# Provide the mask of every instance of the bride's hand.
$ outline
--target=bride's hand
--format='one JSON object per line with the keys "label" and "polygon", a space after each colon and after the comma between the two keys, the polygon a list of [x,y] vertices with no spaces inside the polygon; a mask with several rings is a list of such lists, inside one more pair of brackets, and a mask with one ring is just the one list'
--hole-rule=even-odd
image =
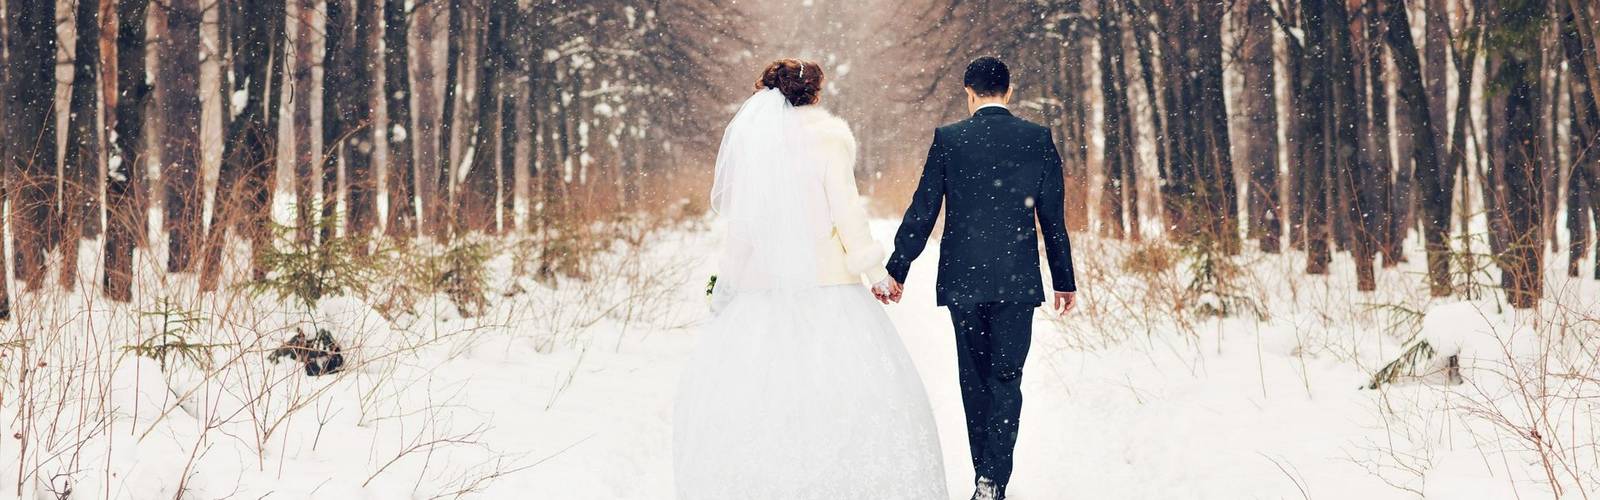
{"label": "bride's hand", "polygon": [[1075,307],[1075,292],[1054,292],[1053,309],[1059,314],[1064,315]]}
{"label": "bride's hand", "polygon": [[901,285],[891,277],[883,280],[873,285],[871,289],[873,294],[881,303],[886,305],[892,302],[898,303],[902,290]]}

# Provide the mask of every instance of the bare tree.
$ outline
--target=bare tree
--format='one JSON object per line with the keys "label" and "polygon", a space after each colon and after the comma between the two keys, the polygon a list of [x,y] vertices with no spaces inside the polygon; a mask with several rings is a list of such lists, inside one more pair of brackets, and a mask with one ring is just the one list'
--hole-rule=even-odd
{"label": "bare tree", "polygon": [[438,158],[432,207],[425,207],[426,212],[433,215],[429,222],[434,238],[441,240],[451,237],[455,229],[454,154],[452,147],[457,110],[458,91],[461,84],[461,62],[465,32],[464,22],[466,13],[461,0],[448,0],[446,13],[449,17],[446,32],[446,64],[442,110],[438,128]]}
{"label": "bare tree", "polygon": [[[377,226],[377,197],[380,188],[373,159],[376,147],[373,122],[373,93],[376,88],[376,73],[374,61],[377,57],[376,42],[379,12],[375,0],[356,0],[353,23],[350,27],[348,43],[342,47],[345,51],[343,73],[347,78],[333,83],[342,87],[339,93],[340,113],[346,133],[343,156],[346,170],[347,235],[359,238],[370,237]],[[364,253],[368,246],[361,245],[357,247],[359,253]]]}
{"label": "bare tree", "polygon": [[408,238],[416,235],[417,227],[415,204],[417,175],[414,154],[415,142],[411,140],[413,126],[411,118],[411,96],[409,45],[409,13],[404,0],[385,0],[383,9],[384,61],[385,68],[384,95],[389,125],[385,131],[388,145],[387,173],[388,217],[385,233],[393,237]]}
{"label": "bare tree", "polygon": [[[1571,106],[1572,168],[1569,185],[1568,208],[1568,226],[1572,239],[1569,245],[1568,275],[1576,276],[1579,264],[1591,239],[1590,234],[1600,234],[1600,152],[1595,151],[1600,145],[1600,101],[1592,86],[1596,81],[1596,67],[1600,62],[1600,52],[1595,49],[1582,27],[1579,4],[1556,2],[1560,18],[1560,40],[1571,75],[1568,86]],[[1594,278],[1600,280],[1600,244],[1596,244]],[[1587,231],[1590,225],[1587,219],[1593,220],[1595,232]]]}
{"label": "bare tree", "polygon": [[73,22],[76,35],[69,112],[68,134],[62,168],[60,220],[62,233],[60,286],[71,291],[77,283],[79,242],[98,231],[99,215],[99,171],[101,159],[99,116],[98,74],[101,70],[100,59],[100,25],[97,1],[79,0]]}
{"label": "bare tree", "polygon": [[476,125],[473,130],[473,157],[466,173],[463,187],[457,197],[456,214],[462,230],[469,232],[491,232],[495,231],[495,202],[498,190],[496,182],[500,157],[496,149],[499,123],[501,79],[500,70],[506,58],[507,43],[503,31],[508,6],[514,10],[515,4],[506,0],[491,0],[479,18],[484,28],[479,35],[478,56],[477,88],[473,98],[476,105]]}
{"label": "bare tree", "polygon": [[1279,144],[1278,139],[1277,98],[1271,6],[1264,0],[1248,0],[1244,11],[1243,56],[1244,87],[1242,96],[1245,115],[1248,121],[1248,132],[1244,144],[1250,171],[1250,179],[1247,198],[1249,234],[1258,240],[1262,251],[1275,253],[1280,250],[1282,221],[1278,169]]}
{"label": "bare tree", "polygon": [[1502,122],[1492,122],[1503,127],[1504,156],[1497,177],[1486,181],[1504,185],[1505,198],[1502,202],[1508,232],[1505,251],[1501,258],[1501,267],[1507,277],[1507,297],[1512,307],[1527,308],[1535,306],[1542,295],[1542,209],[1544,167],[1536,150],[1542,98],[1538,79],[1541,72],[1538,34],[1548,16],[1545,2],[1530,0],[1494,9],[1490,16],[1487,46],[1498,63],[1493,68],[1493,80],[1504,87]]}
{"label": "bare tree", "polygon": [[429,228],[434,226],[434,219],[440,216],[438,198],[441,194],[438,190],[437,180],[441,165],[440,143],[436,139],[440,126],[440,100],[437,88],[438,75],[437,62],[433,47],[438,34],[437,29],[439,17],[449,15],[446,2],[435,1],[417,5],[410,17],[414,23],[416,46],[415,50],[416,58],[413,91],[415,95],[414,128],[408,135],[414,146],[413,172],[415,176],[416,206],[421,209],[419,218],[415,222],[417,236],[428,234]]}
{"label": "bare tree", "polygon": [[1080,48],[1087,39],[1088,23],[1082,14],[1081,0],[1060,1],[1061,21],[1054,26],[1062,40],[1057,51],[1061,70],[1051,88],[1058,89],[1055,97],[1061,100],[1058,123],[1053,135],[1059,138],[1058,152],[1063,157],[1063,174],[1065,178],[1065,220],[1070,231],[1085,232],[1090,228],[1089,218],[1088,105],[1084,94],[1086,69],[1083,52]]}
{"label": "bare tree", "polygon": [[[1123,50],[1120,17],[1115,1],[1103,0],[1099,4],[1098,20],[1101,84],[1103,103],[1102,121],[1104,142],[1103,159],[1104,182],[1101,200],[1101,234],[1119,239],[1127,234],[1126,209],[1123,188],[1126,178],[1132,169],[1132,136],[1125,133],[1127,120],[1131,120],[1128,111],[1125,77],[1123,73],[1122,56]],[[1132,202],[1137,206],[1137,198]]]}
{"label": "bare tree", "polygon": [[[260,22],[239,22],[231,28],[230,58],[236,78],[234,93],[242,91],[246,97],[244,105],[226,126],[223,160],[213,207],[213,219],[208,228],[200,284],[202,291],[214,290],[218,284],[222,254],[230,229],[235,229],[252,242],[252,255],[260,254],[271,241],[268,213],[275,174],[273,155],[277,150],[279,98],[283,74],[282,63],[286,6],[283,0],[258,0],[229,4],[239,10],[230,17]],[[254,270],[259,278],[264,271],[258,268]]]}
{"label": "bare tree", "polygon": [[1326,274],[1331,257],[1329,248],[1328,203],[1326,192],[1321,187],[1327,185],[1332,168],[1332,152],[1329,145],[1333,119],[1329,107],[1333,100],[1330,82],[1322,76],[1331,72],[1331,47],[1328,22],[1325,13],[1327,0],[1304,0],[1300,3],[1302,27],[1305,33],[1304,58],[1298,80],[1302,99],[1297,104],[1302,112],[1299,137],[1304,147],[1301,167],[1303,171],[1301,184],[1305,198],[1303,227],[1307,260],[1306,273],[1311,274]]}
{"label": "bare tree", "polygon": [[1154,7],[1160,30],[1176,36],[1162,36],[1165,115],[1171,147],[1162,195],[1170,226],[1181,240],[1214,243],[1229,254],[1240,250],[1236,181],[1234,175],[1223,87],[1221,32],[1224,5],[1215,0],[1191,0]]}
{"label": "bare tree", "polygon": [[6,126],[6,152],[16,274],[29,290],[37,290],[43,286],[52,229],[57,165],[56,116],[54,101],[56,53],[55,2],[12,2],[7,6],[8,48]]}
{"label": "bare tree", "polygon": [[[1418,196],[1422,211],[1422,226],[1426,252],[1429,288],[1432,296],[1441,297],[1451,294],[1449,229],[1452,209],[1453,169],[1442,166],[1439,156],[1438,135],[1431,133],[1415,134],[1411,159],[1415,162]],[[1430,131],[1435,129],[1433,107],[1424,81],[1420,57],[1412,40],[1408,13],[1402,0],[1391,0],[1384,12],[1388,27],[1386,34],[1395,66],[1398,85],[1398,104],[1405,106],[1403,112],[1410,122],[1421,130]]]}
{"label": "bare tree", "polygon": [[[515,173],[517,168],[518,114],[522,109],[519,101],[526,86],[516,84],[519,71],[518,61],[527,59],[520,50],[519,38],[513,35],[513,27],[502,27],[501,47],[497,48],[500,81],[496,82],[500,108],[496,114],[499,124],[496,136],[497,140],[497,199],[493,211],[500,224],[496,231],[512,232],[516,227],[515,206]],[[521,24],[523,20],[523,13],[516,3],[512,2],[502,8],[501,14],[510,26]],[[625,182],[621,173],[623,161],[615,158],[611,163],[617,169],[613,177],[620,195]],[[595,123],[614,133],[620,129],[613,124]],[[625,144],[612,135],[612,141],[619,148]],[[606,33],[611,29],[602,28],[596,36]]]}
{"label": "bare tree", "polygon": [[164,9],[158,9],[165,19],[167,28],[159,61],[163,84],[162,99],[163,112],[162,157],[164,164],[162,170],[166,215],[163,220],[163,227],[168,236],[167,272],[185,272],[191,270],[198,242],[203,230],[202,207],[200,118],[201,104],[199,93],[201,10],[197,0],[171,0]]}
{"label": "bare tree", "polygon": [[314,124],[312,102],[315,84],[316,46],[319,29],[316,22],[319,0],[297,0],[294,16],[296,34],[293,48],[294,52],[293,84],[290,98],[294,141],[293,178],[293,192],[296,200],[295,239],[297,243],[312,243],[315,214],[316,184],[314,176],[318,153],[315,148]]}
{"label": "bare tree", "polygon": [[1387,69],[1383,40],[1384,22],[1381,3],[1371,2],[1364,5],[1361,13],[1360,52],[1362,59],[1359,63],[1366,77],[1357,83],[1359,96],[1364,93],[1363,110],[1360,116],[1360,138],[1363,148],[1360,160],[1366,164],[1369,175],[1365,188],[1369,191],[1365,197],[1371,205],[1368,231],[1385,268],[1392,268],[1404,259],[1401,247],[1404,234],[1398,232],[1394,220],[1398,207],[1394,206],[1395,166],[1391,157],[1392,139],[1389,118],[1390,108]]}
{"label": "bare tree", "polygon": [[132,191],[135,178],[144,176],[143,162],[144,120],[151,92],[146,73],[147,19],[149,0],[130,0],[117,3],[116,66],[113,157],[108,163],[106,190],[107,223],[104,274],[104,293],[111,299],[126,302],[132,298],[133,252],[144,226],[138,222],[147,217]]}
{"label": "bare tree", "polygon": [[320,242],[326,242],[336,236],[337,226],[328,222],[336,215],[339,199],[339,179],[343,166],[341,162],[346,138],[355,126],[345,116],[348,89],[342,84],[350,79],[349,66],[356,62],[350,60],[346,45],[351,43],[350,14],[345,0],[328,0],[325,5],[321,124],[323,150],[320,170],[321,178],[321,215],[325,223],[318,226]]}

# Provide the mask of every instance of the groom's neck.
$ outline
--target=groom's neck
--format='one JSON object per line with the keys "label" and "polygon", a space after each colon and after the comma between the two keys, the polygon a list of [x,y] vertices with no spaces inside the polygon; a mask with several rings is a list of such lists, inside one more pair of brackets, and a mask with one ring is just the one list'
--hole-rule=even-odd
{"label": "groom's neck", "polygon": [[975,99],[970,102],[970,106],[969,113],[975,113],[980,109],[986,106],[992,105],[1007,106],[1008,102],[1002,97],[998,97]]}

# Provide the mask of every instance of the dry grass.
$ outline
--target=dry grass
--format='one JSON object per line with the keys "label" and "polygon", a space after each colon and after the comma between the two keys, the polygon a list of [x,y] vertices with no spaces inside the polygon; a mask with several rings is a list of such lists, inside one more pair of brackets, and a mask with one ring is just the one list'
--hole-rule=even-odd
{"label": "dry grass", "polygon": [[[1515,311],[1503,306],[1504,296],[1485,280],[1482,268],[1472,268],[1470,288],[1479,298],[1473,302],[1499,329],[1491,336],[1499,347],[1462,360],[1459,380],[1445,375],[1443,360],[1427,361],[1428,369],[1372,391],[1370,433],[1346,445],[1347,460],[1400,490],[1422,494],[1441,457],[1465,451],[1479,458],[1480,474],[1524,498],[1595,498],[1600,488],[1600,370],[1600,319],[1592,282],[1558,276],[1564,269],[1552,270],[1547,277],[1547,293],[1537,309]],[[1143,348],[1182,354],[1201,367],[1211,355],[1198,344],[1213,337],[1222,351],[1224,335],[1254,335],[1267,342],[1292,346],[1289,352],[1304,374],[1312,364],[1339,363],[1370,374],[1401,354],[1401,348],[1421,330],[1421,315],[1437,305],[1462,298],[1433,299],[1427,295],[1420,257],[1404,269],[1380,271],[1378,292],[1355,292],[1353,263],[1336,256],[1330,277],[1304,275],[1304,254],[1266,255],[1250,250],[1229,259],[1231,288],[1273,313],[1261,320],[1249,315],[1220,319],[1197,313],[1189,287],[1195,259],[1164,242],[1131,243],[1077,235],[1073,240],[1080,288],[1080,310],[1069,318],[1055,318],[1048,348],[1101,351],[1133,340]],[[1304,380],[1307,396],[1329,390]]]}
{"label": "dry grass", "polygon": [[[372,458],[365,481],[385,480],[403,468],[416,494],[426,497],[454,497],[480,490],[494,480],[534,464],[524,456],[495,448],[483,439],[485,428],[461,403],[463,388],[427,390],[429,398],[416,399],[415,377],[494,338],[528,335],[540,351],[592,348],[588,336],[598,329],[655,330],[686,325],[690,318],[674,309],[675,293],[687,277],[694,256],[673,256],[661,241],[703,224],[704,203],[682,196],[674,203],[654,203],[649,213],[584,211],[538,232],[494,237],[471,236],[446,246],[424,241],[403,245],[381,239],[362,243],[368,256],[337,260],[346,272],[317,283],[318,293],[299,294],[307,280],[286,279],[283,266],[267,266],[266,282],[285,286],[245,286],[254,280],[248,242],[235,236],[220,250],[220,288],[203,292],[195,274],[165,272],[167,242],[159,231],[135,257],[134,299],[128,304],[107,301],[100,295],[99,242],[84,241],[74,292],[51,289],[13,294],[13,319],[0,325],[0,416],[10,436],[0,442],[6,493],[64,498],[110,490],[117,480],[110,473],[128,466],[113,459],[130,449],[167,454],[166,483],[188,491],[198,475],[217,468],[221,442],[249,450],[248,463],[224,466],[280,474],[289,450],[328,447],[327,436],[353,427],[400,433],[362,453]],[[298,331],[314,331],[327,327],[343,346],[348,368],[323,377],[307,377],[296,363],[270,363],[266,357]],[[293,230],[276,233],[276,249],[293,249]]]}

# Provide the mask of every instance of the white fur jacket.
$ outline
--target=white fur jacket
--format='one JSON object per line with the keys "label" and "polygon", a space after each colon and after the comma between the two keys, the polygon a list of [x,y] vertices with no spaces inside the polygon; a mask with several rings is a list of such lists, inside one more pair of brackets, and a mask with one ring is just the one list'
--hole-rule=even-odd
{"label": "white fur jacket", "polygon": [[857,145],[848,124],[822,108],[812,105],[798,108],[802,121],[818,138],[824,172],[824,187],[834,230],[827,240],[818,242],[820,277],[824,285],[847,284],[859,284],[863,275],[871,283],[876,283],[888,276],[884,267],[885,252],[880,244],[874,240],[869,229],[865,204],[858,191],[854,173]]}

